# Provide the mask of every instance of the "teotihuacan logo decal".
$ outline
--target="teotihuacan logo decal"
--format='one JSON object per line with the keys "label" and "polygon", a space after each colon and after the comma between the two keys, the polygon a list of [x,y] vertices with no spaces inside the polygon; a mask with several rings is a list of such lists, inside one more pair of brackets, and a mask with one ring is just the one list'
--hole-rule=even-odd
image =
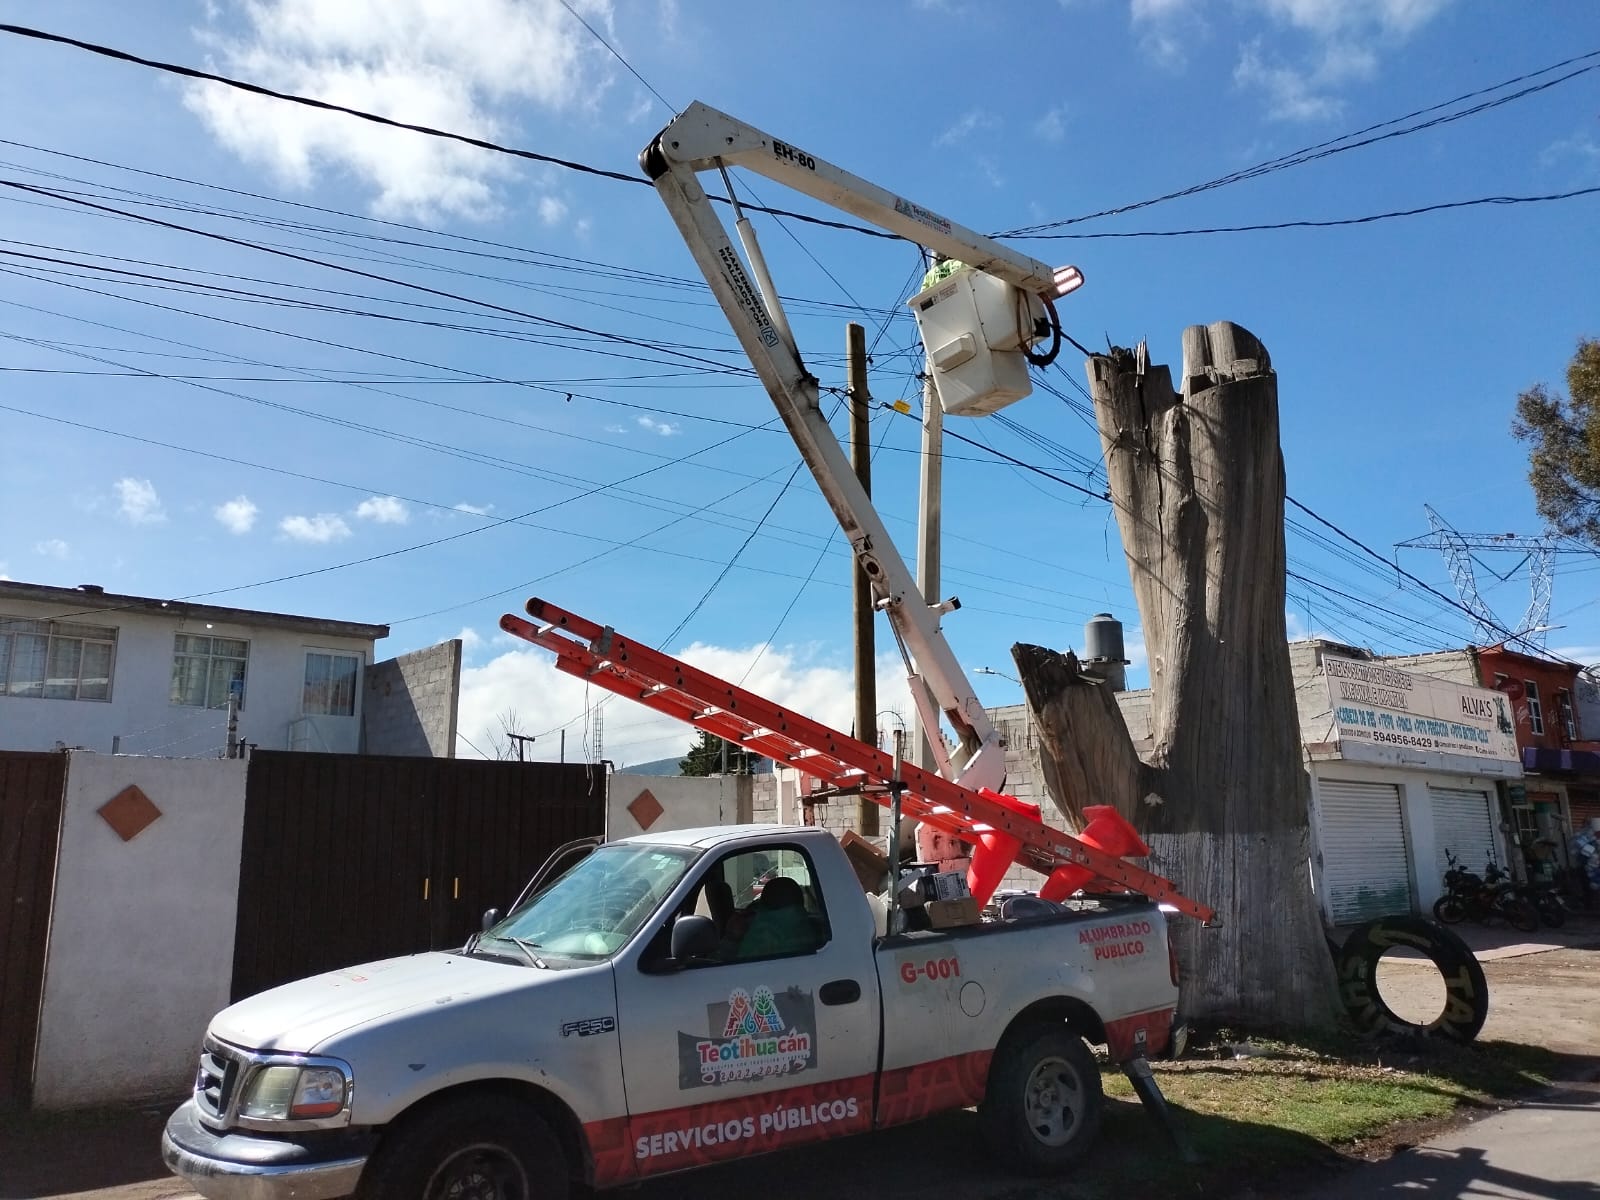
{"label": "teotihuacan logo decal", "polygon": [[677,1033],[681,1089],[685,1089],[796,1073],[817,1067],[815,1011],[811,994],[793,986],[778,997],[765,984],[750,992],[738,987],[731,992],[727,1002],[707,1005],[707,1034]]}

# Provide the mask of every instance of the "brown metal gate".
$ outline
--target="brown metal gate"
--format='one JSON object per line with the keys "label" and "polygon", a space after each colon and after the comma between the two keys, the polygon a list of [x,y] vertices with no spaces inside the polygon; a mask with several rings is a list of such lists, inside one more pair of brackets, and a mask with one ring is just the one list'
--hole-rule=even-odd
{"label": "brown metal gate", "polygon": [[583,765],[254,751],[248,769],[232,994],[237,999],[299,977],[378,958],[462,944],[488,907],[507,907],[549,852],[568,840],[603,833],[606,795],[605,769]]}
{"label": "brown metal gate", "polygon": [[0,752],[0,1109],[27,1107],[31,1099],[32,1075],[64,789],[66,756],[58,753]]}

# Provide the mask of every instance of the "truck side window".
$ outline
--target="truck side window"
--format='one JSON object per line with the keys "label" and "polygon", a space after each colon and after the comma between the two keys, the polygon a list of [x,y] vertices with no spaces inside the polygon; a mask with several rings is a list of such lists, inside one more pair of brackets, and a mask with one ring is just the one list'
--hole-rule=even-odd
{"label": "truck side window", "polygon": [[[810,860],[804,852],[792,847],[767,848],[730,854],[711,866],[686,911],[710,917],[716,926],[720,941],[717,957],[722,963],[813,954],[831,939],[831,930]],[[670,930],[670,921],[645,956],[647,963],[658,949],[664,957]]]}
{"label": "truck side window", "polygon": [[777,957],[815,952],[831,938],[825,910],[809,858],[798,848],[766,848],[729,855],[713,869],[712,875],[719,873],[731,892],[732,902],[722,928],[724,956],[731,961]]}

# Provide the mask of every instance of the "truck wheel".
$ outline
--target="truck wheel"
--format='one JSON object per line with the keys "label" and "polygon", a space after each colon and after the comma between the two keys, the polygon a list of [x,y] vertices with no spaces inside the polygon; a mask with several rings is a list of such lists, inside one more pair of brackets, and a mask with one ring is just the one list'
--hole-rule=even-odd
{"label": "truck wheel", "polygon": [[1039,1025],[1007,1035],[996,1053],[979,1113],[986,1140],[1000,1161],[1033,1175],[1056,1173],[1084,1154],[1096,1139],[1102,1118],[1103,1096],[1099,1069],[1083,1040],[1065,1026]]}
{"label": "truck wheel", "polygon": [[541,1117],[528,1107],[505,1098],[479,1095],[446,1103],[392,1129],[361,1179],[360,1196],[369,1200],[568,1200],[569,1193],[568,1167],[557,1141]]}

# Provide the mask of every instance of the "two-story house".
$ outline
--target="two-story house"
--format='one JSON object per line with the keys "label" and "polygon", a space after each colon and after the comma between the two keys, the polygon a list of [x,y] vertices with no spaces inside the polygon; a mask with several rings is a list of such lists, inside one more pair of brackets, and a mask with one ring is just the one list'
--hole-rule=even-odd
{"label": "two-story house", "polygon": [[216,757],[229,746],[230,697],[236,698],[236,740],[263,748],[353,753],[362,749],[363,704],[376,642],[390,633],[386,626],[114,594],[92,584],[73,588],[0,581],[0,750],[49,750],[60,746],[169,757]]}

